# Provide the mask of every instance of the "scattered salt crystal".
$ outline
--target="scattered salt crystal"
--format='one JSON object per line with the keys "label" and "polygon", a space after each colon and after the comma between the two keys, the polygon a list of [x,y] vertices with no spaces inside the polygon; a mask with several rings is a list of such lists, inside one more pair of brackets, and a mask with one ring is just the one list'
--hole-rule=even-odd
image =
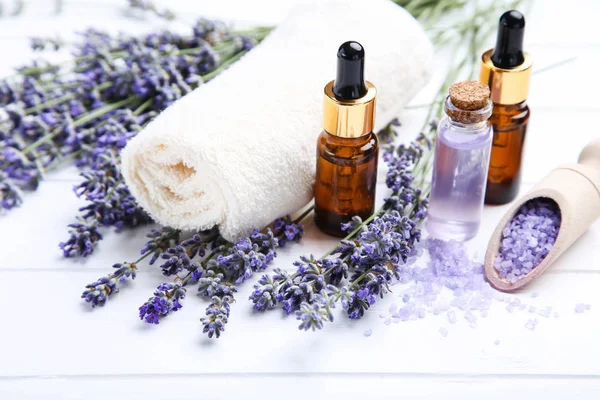
{"label": "scattered salt crystal", "polygon": [[543,317],[550,317],[550,316],[552,312],[552,307],[550,306],[548,306],[543,310],[538,311],[538,315],[542,316]]}
{"label": "scattered salt crystal", "polygon": [[368,330],[364,331],[364,336],[367,337],[371,336],[372,332],[372,329],[366,329]]}
{"label": "scattered salt crystal", "polygon": [[464,318],[469,322],[471,323],[475,323],[477,320],[476,316],[474,315],[469,311],[468,310],[465,314]]}
{"label": "scattered salt crystal", "polygon": [[531,313],[535,313],[537,310],[538,309],[534,306],[530,306],[528,311]]}
{"label": "scattered salt crystal", "polygon": [[496,346],[500,344],[500,340],[498,339],[496,339],[494,343]]}
{"label": "scattered salt crystal", "polygon": [[525,329],[526,328],[532,331],[534,330],[539,321],[538,320],[534,318],[535,319],[529,319],[525,325]]}
{"label": "scattered salt crystal", "polygon": [[397,304],[393,303],[394,304],[391,304],[389,308],[389,312],[390,314],[394,314],[396,313],[398,308]]}
{"label": "scattered salt crystal", "polygon": [[527,305],[523,303],[523,304],[520,305],[519,308],[520,311],[524,311],[527,307]]}
{"label": "scattered salt crystal", "polygon": [[510,313],[513,313],[514,311],[514,306],[513,304],[509,304],[506,306],[506,310]]}
{"label": "scattered salt crystal", "polygon": [[444,337],[447,337],[448,333],[448,330],[446,328],[442,327],[441,326],[439,330],[440,334]]}
{"label": "scattered salt crystal", "polygon": [[475,322],[471,322],[469,326],[474,329],[477,327],[477,323]]}
{"label": "scattered salt crystal", "polygon": [[405,304],[406,303],[410,301],[410,296],[406,294],[404,294],[402,298],[402,300]]}
{"label": "scattered salt crystal", "polygon": [[553,316],[555,317],[553,318],[559,318],[559,313],[558,312],[554,312]]}
{"label": "scattered salt crystal", "polygon": [[448,311],[447,315],[449,323],[454,324],[456,323],[456,315],[454,311],[450,310],[451,311]]}
{"label": "scattered salt crystal", "polygon": [[481,312],[481,316],[482,318],[486,318],[488,316],[488,312],[484,310],[484,311]]}
{"label": "scattered salt crystal", "polygon": [[418,318],[423,319],[425,316],[425,309],[423,308],[419,308],[417,313],[418,317]]}
{"label": "scattered salt crystal", "polygon": [[531,297],[534,298],[538,297],[538,293],[537,292],[533,292],[535,293],[532,293]]}
{"label": "scattered salt crystal", "polygon": [[387,318],[386,320],[385,318],[384,324],[386,325],[390,325],[392,321],[391,318]]}
{"label": "scattered salt crystal", "polygon": [[379,315],[379,319],[380,318],[384,319],[388,317],[386,314],[382,313],[380,313]]}
{"label": "scattered salt crystal", "polygon": [[578,313],[582,313],[591,309],[591,305],[582,303],[578,303],[580,304],[576,304],[575,308],[575,312]]}

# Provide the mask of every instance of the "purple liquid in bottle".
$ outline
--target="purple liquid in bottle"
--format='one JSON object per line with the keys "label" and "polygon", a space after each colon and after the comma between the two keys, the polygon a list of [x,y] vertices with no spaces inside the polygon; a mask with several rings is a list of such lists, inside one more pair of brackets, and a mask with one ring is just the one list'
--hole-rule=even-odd
{"label": "purple liquid in bottle", "polygon": [[[487,120],[473,124],[466,124],[458,123],[447,116],[439,123],[435,152],[432,186],[427,224],[427,230],[431,235],[442,239],[463,241],[473,238],[478,231],[482,215],[492,139],[492,127]],[[483,109],[474,111],[481,114],[491,113],[491,103]],[[446,104],[448,108],[448,99]]]}

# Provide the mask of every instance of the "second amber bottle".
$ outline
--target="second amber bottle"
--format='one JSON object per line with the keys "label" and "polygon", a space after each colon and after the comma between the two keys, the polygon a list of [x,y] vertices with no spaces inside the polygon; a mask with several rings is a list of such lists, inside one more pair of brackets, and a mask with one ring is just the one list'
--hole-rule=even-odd
{"label": "second amber bottle", "polygon": [[366,219],[374,212],[378,154],[377,136],[373,133],[375,114],[376,90],[371,83],[364,80],[364,69],[365,51],[359,43],[350,41],[341,45],[337,55],[338,59],[336,79],[325,86],[323,131],[319,137],[317,145],[317,161],[315,189],[315,219],[319,228],[326,233],[337,236],[345,236],[348,232],[342,231],[341,224],[349,222],[355,215]]}

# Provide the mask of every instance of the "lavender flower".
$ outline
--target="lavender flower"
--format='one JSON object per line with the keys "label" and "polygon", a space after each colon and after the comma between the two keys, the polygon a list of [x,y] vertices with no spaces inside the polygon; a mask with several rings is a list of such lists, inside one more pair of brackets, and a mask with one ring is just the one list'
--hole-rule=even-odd
{"label": "lavender flower", "polygon": [[165,251],[179,240],[180,231],[169,227],[162,227],[164,228],[151,230],[146,236],[151,239],[143,246],[140,252],[142,255],[151,252],[152,256],[148,264],[152,265],[160,257],[161,253]]}
{"label": "lavender flower", "polygon": [[69,225],[70,231],[69,229],[70,238],[65,242],[61,242],[59,246],[63,252],[64,257],[72,257],[79,256],[86,257],[93,252],[94,247],[97,242],[102,239],[102,235],[98,232],[98,225],[96,221],[88,222],[80,219],[80,222],[71,224]]}
{"label": "lavender flower", "polygon": [[198,269],[199,265],[192,261],[186,249],[183,246],[179,245],[172,248],[168,248],[161,256],[162,259],[166,260],[160,267],[162,270],[164,275],[167,276],[176,275],[184,269],[191,271]]}
{"label": "lavender flower", "polygon": [[99,306],[103,306],[108,298],[119,291],[119,284],[123,282],[128,278],[135,279],[136,275],[137,267],[135,263],[125,263],[121,264],[116,264],[112,267],[117,269],[106,277],[102,277],[97,281],[87,285],[86,288],[81,297],[93,307]]}
{"label": "lavender flower", "polygon": [[320,294],[316,294],[314,303],[312,305],[307,302],[302,303],[298,311],[296,311],[296,318],[302,322],[299,326],[300,330],[310,330],[314,331],[323,327],[323,322],[328,321],[332,322],[333,320],[332,309],[335,308],[335,301],[333,297],[329,296],[324,289]]}
{"label": "lavender flower", "polygon": [[0,204],[2,209],[9,210],[20,205],[22,202],[21,192],[17,186],[13,184],[4,172],[0,171]]}
{"label": "lavender flower", "polygon": [[207,334],[209,338],[215,337],[219,338],[221,334],[225,329],[225,324],[227,324],[230,311],[230,305],[232,298],[228,296],[219,297],[215,296],[211,299],[211,303],[206,310],[206,317],[201,318],[200,320],[204,327],[203,332]]}
{"label": "lavender flower", "polygon": [[226,280],[224,274],[215,272],[214,270],[208,270],[198,281],[198,291],[202,296],[210,298],[228,296],[232,298],[234,293],[237,292],[237,287]]}
{"label": "lavender flower", "polygon": [[159,324],[160,318],[178,310],[182,307],[180,300],[186,297],[186,289],[179,283],[164,283],[159,285],[151,298],[139,308],[139,318],[148,323]]}

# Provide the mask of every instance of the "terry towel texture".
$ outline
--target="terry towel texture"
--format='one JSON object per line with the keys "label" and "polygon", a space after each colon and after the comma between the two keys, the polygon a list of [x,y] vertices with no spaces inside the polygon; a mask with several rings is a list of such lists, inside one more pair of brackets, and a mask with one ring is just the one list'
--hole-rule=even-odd
{"label": "terry towel texture", "polygon": [[328,0],[303,2],[294,8],[287,19],[256,48],[219,76],[178,101],[162,113],[128,144],[122,153],[123,174],[138,203],[159,223],[182,229],[205,229],[218,225],[223,236],[231,240],[249,232],[253,227],[261,228],[277,218],[298,210],[311,201],[316,159],[316,138],[322,130],[323,86],[335,77],[337,48],[346,40],[355,40],[364,45],[366,54],[366,76],[378,89],[376,128],[381,128],[395,116],[428,79],[433,57],[432,46],[419,24],[404,10],[387,0],[351,1]]}

